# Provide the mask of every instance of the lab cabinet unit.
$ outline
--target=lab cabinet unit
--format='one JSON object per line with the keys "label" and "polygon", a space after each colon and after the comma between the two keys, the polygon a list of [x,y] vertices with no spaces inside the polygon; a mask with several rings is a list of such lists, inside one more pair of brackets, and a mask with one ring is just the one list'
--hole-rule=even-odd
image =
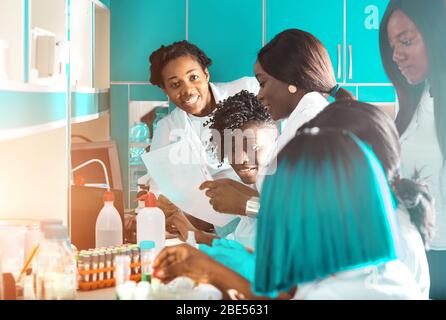
{"label": "lab cabinet unit", "polygon": [[[54,218],[61,219],[66,223],[68,219],[68,194],[67,127],[69,115],[67,115],[67,67],[63,49],[67,43],[67,0],[0,0],[0,7],[0,183],[0,219],[33,219]],[[30,181],[32,185],[32,192],[27,192],[25,186]]]}
{"label": "lab cabinet unit", "polygon": [[244,76],[253,76],[253,66],[258,52],[262,46],[262,1],[256,0],[227,0],[223,1],[217,0],[193,0],[189,2],[188,15],[188,40],[200,47],[213,61],[214,67],[210,66],[211,80],[219,82],[231,81]]}
{"label": "lab cabinet unit", "polygon": [[68,62],[67,15],[67,10],[66,1],[56,0],[27,0],[29,13],[28,20],[29,24],[28,37],[28,68],[27,81],[32,84],[51,86],[59,86],[63,88],[66,81],[67,74],[65,66]]}
{"label": "lab cabinet unit", "polygon": [[346,0],[346,15],[346,60],[344,63],[346,69],[345,74],[345,81],[351,83],[386,83],[390,82],[385,73],[381,60],[379,45],[379,26],[389,0]]}
{"label": "lab cabinet unit", "polygon": [[186,1],[172,0],[153,1],[143,0],[119,1],[113,0],[111,4],[112,17],[111,22],[111,33],[112,37],[111,46],[111,82],[143,82],[147,83],[149,80],[149,63],[148,61],[150,53],[157,49],[162,45],[166,45],[175,41],[186,40]]}
{"label": "lab cabinet unit", "polygon": [[0,3],[0,81],[23,82],[24,78],[24,44],[24,23],[25,22],[24,15],[25,4],[23,0],[2,0]]}
{"label": "lab cabinet unit", "polygon": [[343,53],[344,44],[343,37],[344,9],[342,0],[300,0],[302,1],[286,0],[277,1],[271,0],[266,0],[266,41],[268,42],[272,39],[279,33],[287,29],[294,28],[300,29],[309,32],[318,38],[324,45],[328,51],[333,64],[336,76],[338,82],[343,82]]}
{"label": "lab cabinet unit", "polygon": [[[277,33],[289,28],[298,28],[314,34],[326,47],[332,61],[337,81],[342,85],[346,86],[355,94],[358,99],[373,102],[395,102],[395,93],[382,65],[379,49],[379,25],[389,0],[303,0],[299,1],[289,0],[276,1],[272,0],[266,0],[266,37],[269,42]],[[361,92],[368,92],[363,96]],[[362,90],[365,86],[368,89]]]}
{"label": "lab cabinet unit", "polygon": [[70,54],[71,84],[75,91],[77,87],[93,87],[93,76],[92,72],[93,64],[93,36],[92,32],[93,28],[93,5],[91,0],[77,0],[73,1],[70,1],[70,38],[71,50]]}

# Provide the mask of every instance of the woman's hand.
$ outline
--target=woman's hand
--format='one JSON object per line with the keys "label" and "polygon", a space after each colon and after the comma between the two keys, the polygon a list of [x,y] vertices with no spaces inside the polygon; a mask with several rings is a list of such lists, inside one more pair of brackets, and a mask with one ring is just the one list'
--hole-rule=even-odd
{"label": "woman's hand", "polygon": [[166,219],[166,229],[171,233],[177,234],[181,241],[186,241],[188,234],[189,231],[194,231],[195,234],[199,230],[195,228],[184,215],[176,214],[174,214],[167,218]]}
{"label": "woman's hand", "polygon": [[207,189],[205,193],[210,199],[209,202],[217,212],[241,215],[245,215],[246,203],[253,195],[253,193],[259,194],[254,190],[244,186],[241,188],[237,182],[229,179],[221,179],[213,181],[207,181],[200,185],[200,190]]}
{"label": "woman's hand", "polygon": [[182,214],[182,210],[172,203],[168,198],[161,194],[158,198],[157,201],[157,206],[164,212],[166,219],[175,214]]}
{"label": "woman's hand", "polygon": [[187,276],[197,282],[203,282],[207,283],[210,282],[210,278],[215,267],[218,263],[206,254],[191,246],[186,244],[182,244],[177,246],[167,247],[161,251],[155,260],[153,265],[154,271],[153,275],[161,280],[162,282],[167,283],[179,276]]}

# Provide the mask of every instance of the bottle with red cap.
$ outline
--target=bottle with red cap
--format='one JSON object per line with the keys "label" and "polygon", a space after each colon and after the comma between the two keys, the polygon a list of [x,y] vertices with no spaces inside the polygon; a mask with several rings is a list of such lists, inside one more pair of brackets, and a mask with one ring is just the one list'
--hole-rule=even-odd
{"label": "bottle with red cap", "polygon": [[96,248],[114,246],[118,246],[123,244],[123,229],[121,217],[118,211],[113,204],[114,200],[114,196],[113,192],[105,191],[103,199],[104,201],[104,205],[99,214],[96,221],[95,234],[95,238]]}
{"label": "bottle with red cap", "polygon": [[165,217],[163,212],[157,206],[157,201],[156,196],[152,192],[142,195],[138,200],[145,200],[145,207],[138,212],[137,217],[137,243],[140,243],[142,241],[155,241],[155,252],[159,253],[165,244]]}

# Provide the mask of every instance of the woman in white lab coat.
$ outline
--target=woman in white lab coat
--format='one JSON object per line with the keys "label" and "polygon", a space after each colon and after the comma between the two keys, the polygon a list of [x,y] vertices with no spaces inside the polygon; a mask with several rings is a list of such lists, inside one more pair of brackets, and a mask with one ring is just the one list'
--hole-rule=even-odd
{"label": "woman in white lab coat", "polygon": [[[232,82],[219,84],[210,82],[210,74],[208,69],[212,62],[201,49],[187,41],[180,41],[167,46],[162,46],[150,55],[151,83],[160,87],[174,104],[177,108],[164,118],[158,122],[151,144],[151,150],[159,149],[184,137],[200,148],[207,147],[211,134],[207,124],[217,103],[243,90],[257,94],[259,87],[254,77],[245,77]],[[208,169],[212,176],[226,176],[221,172],[229,169],[228,164],[222,165],[214,155],[208,152]],[[235,176],[229,173],[229,177]]]}
{"label": "woman in white lab coat", "polygon": [[425,299],[429,297],[430,280],[428,263],[426,257],[425,246],[432,236],[433,218],[433,206],[432,199],[425,184],[412,180],[400,178],[400,151],[399,136],[393,120],[384,111],[377,107],[369,104],[355,101],[343,101],[333,103],[312,120],[305,124],[302,128],[318,127],[323,128],[335,128],[348,130],[357,135],[360,139],[371,147],[382,165],[388,180],[396,202],[398,230],[396,239],[397,253],[398,258],[406,265],[413,275]]}
{"label": "woman in white lab coat", "polygon": [[[273,146],[278,134],[277,128],[268,111],[253,94],[244,90],[239,93],[217,104],[216,109],[210,119],[210,127],[213,131],[211,147],[221,161],[227,157],[230,164],[238,176],[240,182],[254,189],[258,172],[265,163],[265,157]],[[175,211],[165,210],[166,218],[166,224],[171,232],[178,232],[181,239],[186,240],[189,231],[194,231],[197,243],[204,243],[210,245],[217,236],[238,241],[246,247],[254,248],[256,219],[245,216],[239,216],[235,222],[231,222],[226,228],[216,228],[217,235],[207,233],[194,227],[179,210]],[[232,189],[232,184],[228,183],[225,188]],[[232,192],[239,192],[236,188]],[[232,199],[226,199],[229,203]]]}
{"label": "woman in white lab coat", "polygon": [[[328,104],[327,97],[332,96],[335,100],[352,99],[352,95],[337,84],[332,64],[326,48],[316,37],[304,31],[296,29],[288,29],[278,34],[265,46],[259,51],[254,68],[255,75],[260,85],[258,96],[259,100],[267,107],[271,114],[273,120],[283,120],[282,131],[273,150],[268,157],[269,167],[260,173],[256,183],[257,188],[260,192],[264,176],[274,173],[277,153],[293,138],[300,126],[314,117]],[[201,187],[208,190],[207,194],[211,199],[212,204],[215,210],[228,213],[246,214],[246,197],[237,197],[237,195],[228,195],[224,198],[215,196],[223,193],[219,190],[225,188],[226,181],[210,181],[204,183]],[[230,203],[224,202],[228,197],[233,199]]]}
{"label": "woman in white lab coat", "polygon": [[[202,50],[188,41],[179,41],[167,46],[162,46],[150,55],[150,68],[151,74],[150,79],[151,83],[160,87],[176,107],[171,113],[159,121],[154,132],[150,150],[156,150],[182,139],[186,139],[199,150],[203,147],[206,151],[212,134],[207,124],[217,103],[243,90],[257,94],[259,87],[255,77],[246,77],[227,83],[210,83],[210,74],[208,69],[212,62]],[[206,162],[207,169],[213,178],[238,178],[227,162],[222,163],[212,153],[208,152]],[[205,229],[210,229],[211,225],[188,215],[189,219],[198,227]],[[178,209],[166,201],[161,201],[164,210],[173,212]],[[158,193],[158,189],[154,181],[149,180],[149,184],[152,191]]]}
{"label": "woman in white lab coat", "polygon": [[420,1],[416,0],[391,0],[383,17],[380,29],[380,44],[382,61],[388,76],[394,85],[398,94],[399,110],[396,120],[396,124],[401,136],[401,171],[403,177],[411,177],[415,172],[425,178],[434,199],[436,214],[435,235],[429,243],[430,250],[427,252],[431,281],[430,297],[434,299],[446,299],[446,170],[445,166],[446,154],[446,49],[446,40],[444,34],[446,27],[446,7],[443,1],[431,0]]}
{"label": "woman in white lab coat", "polygon": [[166,282],[182,274],[198,281],[207,281],[226,293],[232,289],[247,298],[262,296],[302,299],[423,299],[415,281],[405,265],[396,259],[393,235],[396,227],[391,192],[381,166],[371,149],[350,132],[334,129],[321,129],[316,127],[302,130],[278,155],[278,167],[275,174],[266,177],[261,196],[261,204],[257,225],[256,252],[244,260],[255,259],[255,272],[250,281],[191,246],[183,245],[165,248],[154,262],[155,276]]}

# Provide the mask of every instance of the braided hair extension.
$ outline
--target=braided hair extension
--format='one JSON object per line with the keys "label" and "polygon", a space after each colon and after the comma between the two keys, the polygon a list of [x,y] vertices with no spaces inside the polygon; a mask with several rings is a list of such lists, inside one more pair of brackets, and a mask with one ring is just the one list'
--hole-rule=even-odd
{"label": "braided hair extension", "polygon": [[175,42],[170,45],[166,46],[163,45],[158,49],[151,54],[149,59],[150,61],[150,69],[151,73],[150,80],[151,83],[160,87],[164,87],[162,76],[162,70],[170,61],[183,56],[191,56],[199,63],[203,70],[207,68],[212,64],[212,60],[199,48],[195,45],[187,41],[183,40],[184,41]]}

